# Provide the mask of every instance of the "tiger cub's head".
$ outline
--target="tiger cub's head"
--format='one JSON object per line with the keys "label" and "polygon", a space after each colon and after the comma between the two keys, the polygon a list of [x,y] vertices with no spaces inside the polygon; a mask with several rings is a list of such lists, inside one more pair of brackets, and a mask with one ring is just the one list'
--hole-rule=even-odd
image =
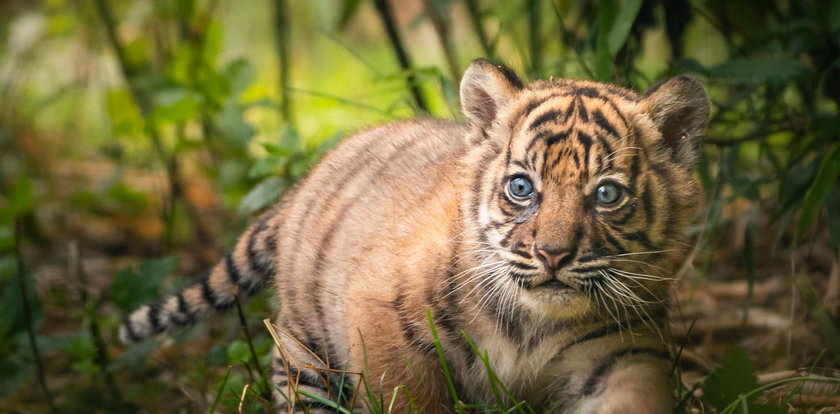
{"label": "tiger cub's head", "polygon": [[563,318],[619,312],[622,316],[629,310],[662,304],[673,273],[672,257],[680,237],[694,213],[700,190],[693,173],[699,139],[709,119],[710,100],[698,80],[685,74],[658,84],[642,95],[616,86],[587,81],[552,79],[524,85],[511,70],[478,59],[466,70],[460,88],[462,109],[470,126],[471,151],[463,164],[470,174],[471,189],[462,202],[468,244],[478,259],[470,278],[500,297],[500,303],[523,308],[542,317]]}

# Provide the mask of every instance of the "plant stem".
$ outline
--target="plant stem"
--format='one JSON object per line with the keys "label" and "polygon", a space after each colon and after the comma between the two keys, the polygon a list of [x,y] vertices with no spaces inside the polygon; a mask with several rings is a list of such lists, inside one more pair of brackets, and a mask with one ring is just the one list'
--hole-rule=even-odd
{"label": "plant stem", "polygon": [[528,26],[529,48],[531,63],[530,71],[532,76],[537,76],[542,69],[542,43],[540,37],[540,0],[527,0],[528,18]]}
{"label": "plant stem", "polygon": [[279,67],[279,94],[280,98],[279,103],[281,116],[285,122],[292,123],[292,107],[289,95],[290,65],[289,36],[289,14],[286,0],[275,0],[274,18],[276,47]]}
{"label": "plant stem", "polygon": [[471,24],[475,33],[478,38],[484,54],[486,58],[490,59],[494,58],[495,53],[494,52],[483,26],[481,12],[477,0],[465,0]]}
{"label": "plant stem", "polygon": [[28,338],[35,362],[38,381],[51,412],[55,413],[58,412],[47,384],[42,359],[38,347],[32,322],[32,312],[29,301],[29,296],[26,287],[26,271],[21,251],[22,227],[20,218],[15,218],[14,223],[14,250],[17,272],[17,276],[23,310],[24,321],[27,331]]}
{"label": "plant stem", "polygon": [[98,14],[104,25],[108,41],[116,54],[119,66],[128,86],[133,99],[137,104],[144,123],[144,129],[149,136],[156,154],[164,165],[167,174],[167,178],[170,188],[169,200],[165,202],[163,216],[166,227],[165,243],[169,249],[172,245],[172,230],[174,226],[174,204],[181,194],[182,190],[179,180],[179,173],[176,157],[171,157],[167,154],[160,136],[151,119],[152,106],[148,98],[137,86],[135,82],[135,72],[129,63],[124,49],[116,35],[116,25],[108,0],[93,0]]}
{"label": "plant stem", "polygon": [[84,270],[77,243],[74,239],[69,246],[69,271],[76,273],[79,283],[80,298],[85,309],[85,316],[87,319],[87,328],[95,347],[96,353],[95,361],[100,368],[104,376],[106,386],[109,392],[109,396],[119,403],[123,404],[123,399],[112,373],[108,369],[110,362],[107,352],[107,348],[101,333],[97,318],[96,310],[98,306],[97,300],[91,300],[87,290],[88,282],[87,275]]}
{"label": "plant stem", "polygon": [[443,17],[438,10],[434,0],[423,0],[424,9],[428,17],[431,22],[439,40],[449,71],[453,81],[456,85],[460,82],[460,71],[458,67],[456,56],[451,40],[449,29]]}
{"label": "plant stem", "polygon": [[429,109],[423,97],[418,84],[408,55],[399,36],[390,6],[387,0],[373,0],[379,16],[383,24],[401,69],[406,75],[406,80],[417,107],[424,112],[429,112]]}
{"label": "plant stem", "polygon": [[252,337],[248,328],[247,323],[241,303],[240,299],[238,294],[234,295],[237,312],[239,319],[240,325],[245,335],[253,361],[254,367],[259,375],[262,388],[263,397],[271,400],[271,388],[267,382],[265,375],[260,364],[258,356],[254,347]]}

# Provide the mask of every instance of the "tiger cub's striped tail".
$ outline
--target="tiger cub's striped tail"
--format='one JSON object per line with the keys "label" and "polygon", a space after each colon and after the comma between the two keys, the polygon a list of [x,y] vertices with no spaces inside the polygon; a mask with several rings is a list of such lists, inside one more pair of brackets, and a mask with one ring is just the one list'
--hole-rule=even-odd
{"label": "tiger cub's striped tail", "polygon": [[171,329],[192,324],[218,311],[227,310],[235,304],[236,296],[244,297],[252,295],[260,290],[273,275],[275,270],[276,228],[275,224],[276,211],[269,211],[258,220],[241,235],[233,249],[203,277],[197,282],[185,288],[178,293],[160,298],[156,303],[142,306],[127,316],[120,327],[119,334],[121,341],[125,343],[136,342]]}

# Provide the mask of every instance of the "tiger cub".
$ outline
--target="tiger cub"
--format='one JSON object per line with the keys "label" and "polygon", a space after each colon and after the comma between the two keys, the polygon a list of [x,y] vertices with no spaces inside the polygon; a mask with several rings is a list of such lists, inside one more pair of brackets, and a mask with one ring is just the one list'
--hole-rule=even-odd
{"label": "tiger cub", "polygon": [[[699,139],[709,119],[710,101],[698,80],[684,74],[656,85],[642,95],[615,86],[587,81],[556,79],[523,84],[511,70],[480,59],[468,66],[459,89],[466,123],[429,119],[395,122],[354,134],[329,153],[291,193],[254,223],[206,278],[176,294],[133,312],[120,329],[123,341],[135,341],[232,306],[235,293],[251,294],[271,280],[281,301],[275,320],[285,352],[275,352],[273,374],[279,411],[336,412],[323,402],[284,392],[292,388],[368,411],[370,402],[352,395],[360,379],[338,371],[363,371],[375,389],[381,388],[387,403],[396,392],[396,412],[408,411],[407,387],[420,413],[454,412],[454,403],[435,346],[440,345],[459,399],[475,404],[496,402],[482,358],[486,355],[496,375],[518,401],[525,401],[538,412],[611,413],[670,413],[674,404],[673,361],[666,309],[676,243],[694,213],[700,190],[693,171]],[[464,336],[469,337],[481,355],[476,354]],[[432,325],[440,339],[434,342]]]}

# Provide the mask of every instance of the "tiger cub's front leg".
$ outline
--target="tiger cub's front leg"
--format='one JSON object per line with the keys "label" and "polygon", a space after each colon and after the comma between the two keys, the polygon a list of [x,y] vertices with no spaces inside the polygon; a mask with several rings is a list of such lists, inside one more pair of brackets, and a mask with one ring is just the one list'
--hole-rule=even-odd
{"label": "tiger cub's front leg", "polygon": [[621,335],[612,335],[612,345],[607,337],[594,344],[586,343],[575,345],[562,354],[560,362],[563,366],[562,384],[557,384],[555,394],[560,402],[547,412],[565,412],[585,414],[610,414],[629,413],[668,414],[673,412],[674,400],[673,389],[673,359],[666,341],[657,334],[633,335],[626,332]]}
{"label": "tiger cub's front leg", "polygon": [[674,398],[672,393],[671,366],[670,362],[657,352],[656,354],[638,354],[607,362],[598,368],[604,372],[597,372],[598,377],[589,379],[584,385],[584,394],[575,411],[584,414],[608,414],[631,413],[668,414],[673,412]]}

